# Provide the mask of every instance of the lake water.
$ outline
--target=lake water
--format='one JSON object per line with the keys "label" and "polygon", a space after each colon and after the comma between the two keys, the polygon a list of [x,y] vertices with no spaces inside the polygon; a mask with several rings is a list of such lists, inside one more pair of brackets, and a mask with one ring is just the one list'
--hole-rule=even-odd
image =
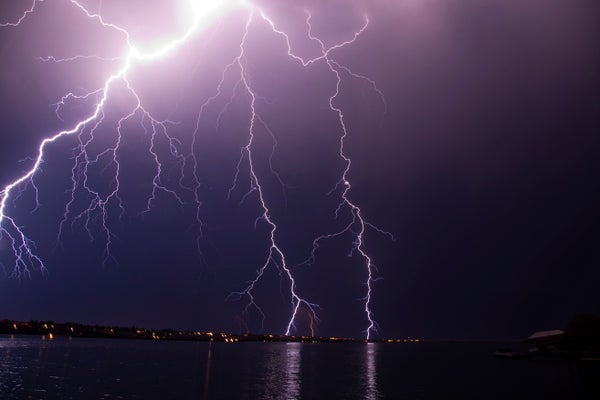
{"label": "lake water", "polygon": [[52,341],[26,336],[0,336],[0,399],[323,399],[599,399],[600,368],[596,365],[583,365],[503,360],[493,359],[492,352],[502,344],[471,343],[467,344],[432,343],[410,344],[217,343],[58,338]]}

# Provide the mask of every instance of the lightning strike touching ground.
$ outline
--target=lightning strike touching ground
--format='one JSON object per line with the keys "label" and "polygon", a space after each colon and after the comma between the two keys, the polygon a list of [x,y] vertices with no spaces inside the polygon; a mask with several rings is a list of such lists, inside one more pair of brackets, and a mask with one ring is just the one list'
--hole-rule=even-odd
{"label": "lightning strike touching ground", "polygon": [[[238,188],[247,167],[248,191],[242,196],[240,204],[256,198],[260,212],[255,221],[255,229],[262,223],[268,228],[268,245],[263,262],[245,288],[230,294],[228,298],[246,301],[243,312],[257,311],[263,323],[267,316],[255,297],[256,286],[270,266],[277,271],[289,299],[290,316],[285,326],[285,335],[297,333],[297,320],[304,311],[308,314],[311,334],[315,332],[319,306],[303,297],[294,274],[294,267],[289,264],[279,238],[279,228],[266,197],[262,181],[255,167],[255,143],[257,127],[261,127],[269,134],[273,144],[268,162],[270,171],[280,185],[287,202],[285,182],[273,166],[273,157],[277,148],[276,136],[261,116],[259,100],[263,100],[253,87],[247,59],[247,41],[254,26],[266,26],[275,37],[283,40],[283,47],[290,59],[305,68],[324,64],[330,73],[334,89],[327,101],[331,113],[335,114],[339,128],[339,156],[345,165],[338,181],[328,194],[340,196],[340,201],[334,213],[336,218],[346,209],[351,217],[341,230],[314,238],[310,258],[301,264],[314,264],[319,246],[327,239],[349,234],[353,237],[350,255],[357,253],[365,265],[365,282],[364,310],[366,321],[365,335],[368,340],[378,331],[372,308],[373,283],[376,279],[376,267],[365,246],[365,231],[372,230],[395,240],[394,236],[365,220],[362,209],[350,196],[351,189],[350,176],[352,161],[346,151],[346,140],[350,132],[343,110],[337,103],[342,83],[346,76],[367,82],[380,98],[385,113],[387,106],[383,93],[372,79],[357,73],[332,58],[336,51],[355,43],[369,26],[369,19],[347,40],[328,46],[313,33],[310,12],[306,14],[307,41],[318,44],[320,51],[315,58],[304,58],[293,51],[289,35],[259,7],[244,1],[208,1],[193,0],[186,3],[192,18],[185,31],[173,40],[149,50],[140,50],[128,29],[106,20],[100,13],[94,13],[79,0],[69,0],[70,4],[93,24],[120,35],[125,45],[125,54],[107,57],[90,54],[81,54],[63,58],[45,54],[37,59],[42,62],[58,64],[82,61],[119,64],[101,86],[93,90],[67,93],[53,105],[57,118],[64,122],[61,111],[67,104],[93,102],[92,112],[68,128],[48,136],[41,141],[29,167],[0,190],[0,239],[9,242],[13,255],[12,277],[30,277],[32,269],[46,271],[46,265],[38,254],[34,243],[9,209],[9,203],[16,205],[20,195],[30,187],[35,191],[35,211],[40,205],[40,193],[35,181],[45,161],[46,152],[51,145],[57,145],[66,137],[74,137],[77,143],[73,149],[69,194],[58,228],[57,246],[61,246],[61,239],[67,226],[74,230],[79,223],[92,242],[103,242],[102,265],[118,261],[111,249],[117,236],[113,233],[114,215],[120,220],[128,213],[121,196],[122,146],[126,132],[132,125],[140,128],[150,139],[146,151],[154,166],[146,207],[142,214],[149,213],[154,209],[158,196],[166,195],[181,207],[191,204],[195,211],[196,247],[201,255],[200,238],[204,235],[201,214],[202,197],[197,150],[201,128],[200,122],[207,107],[222,96],[228,76],[233,74],[235,81],[229,100],[219,114],[216,122],[218,130],[223,114],[236,97],[243,96],[248,108],[247,139],[241,149],[228,199]],[[138,65],[167,57],[176,57],[178,49],[227,11],[235,8],[246,10],[247,16],[237,55],[223,70],[215,91],[199,108],[189,150],[169,131],[178,121],[155,117],[144,102],[132,78]],[[44,0],[34,0],[29,8],[12,21],[0,23],[6,29],[18,29]],[[128,102],[125,110],[115,118],[106,105],[116,97],[126,98]],[[100,173],[108,174],[109,178],[100,185],[94,177]],[[179,177],[175,185],[168,176],[167,169]],[[100,145],[100,136],[109,144]]]}

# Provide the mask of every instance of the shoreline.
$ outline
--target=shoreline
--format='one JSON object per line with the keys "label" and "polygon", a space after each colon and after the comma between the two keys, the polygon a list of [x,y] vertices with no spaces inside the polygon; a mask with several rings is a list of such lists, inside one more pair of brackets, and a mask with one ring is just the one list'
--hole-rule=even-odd
{"label": "shoreline", "polygon": [[425,340],[417,338],[370,339],[311,336],[304,335],[298,336],[293,335],[255,334],[251,333],[237,334],[221,332],[176,330],[172,329],[150,329],[146,328],[93,325],[88,325],[67,322],[59,323],[52,321],[34,321],[24,322],[5,319],[0,321],[0,334],[7,335],[34,335],[51,338],[59,337],[147,340],[201,341],[206,342],[286,342],[309,343],[421,343]]}

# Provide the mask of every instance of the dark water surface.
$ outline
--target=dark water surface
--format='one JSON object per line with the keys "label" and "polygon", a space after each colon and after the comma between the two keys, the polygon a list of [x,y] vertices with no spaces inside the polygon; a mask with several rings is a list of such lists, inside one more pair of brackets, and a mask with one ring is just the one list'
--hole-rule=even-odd
{"label": "dark water surface", "polygon": [[26,336],[0,336],[0,399],[303,399],[570,399],[598,399],[599,366],[498,360],[490,355],[499,345],[478,343],[460,344],[437,343],[403,344],[212,343],[58,338],[52,341]]}

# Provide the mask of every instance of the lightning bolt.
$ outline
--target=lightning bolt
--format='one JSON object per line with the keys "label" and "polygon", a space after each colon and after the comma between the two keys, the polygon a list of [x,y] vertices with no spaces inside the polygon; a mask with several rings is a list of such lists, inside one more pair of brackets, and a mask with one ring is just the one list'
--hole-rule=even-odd
{"label": "lightning bolt", "polygon": [[[108,29],[115,30],[124,36],[128,51],[123,57],[107,58],[77,55],[73,57],[61,59],[51,56],[39,58],[45,62],[66,62],[89,58],[105,60],[124,60],[118,70],[108,77],[103,87],[91,92],[80,95],[69,93],[56,103],[56,114],[60,118],[59,111],[68,99],[84,100],[94,96],[99,97],[91,114],[78,122],[70,129],[63,130],[43,140],[40,144],[32,167],[22,175],[4,187],[0,192],[0,237],[8,237],[15,255],[15,262],[12,275],[18,277],[30,274],[30,267],[37,267],[44,271],[46,268],[42,260],[35,254],[35,243],[27,237],[23,230],[7,212],[7,203],[13,191],[18,190],[23,185],[32,185],[37,193],[34,178],[43,163],[45,150],[47,146],[66,136],[77,135],[79,144],[74,151],[75,162],[72,171],[71,197],[65,207],[64,215],[59,227],[58,242],[76,201],[76,193],[78,189],[84,190],[88,206],[72,218],[74,223],[82,220],[91,241],[103,235],[105,243],[103,258],[103,264],[112,259],[111,244],[115,237],[111,231],[108,219],[110,207],[114,204],[124,213],[123,203],[119,195],[119,178],[120,166],[117,155],[121,146],[123,124],[140,113],[142,127],[146,131],[145,122],[151,126],[151,144],[149,150],[156,164],[156,172],[152,182],[153,188],[148,203],[148,212],[158,192],[164,192],[174,197],[180,203],[184,203],[176,191],[164,185],[161,180],[163,164],[155,150],[157,136],[162,135],[168,140],[170,154],[181,161],[183,157],[178,150],[178,141],[169,135],[166,127],[168,122],[156,119],[144,107],[140,98],[128,79],[128,74],[137,63],[162,57],[172,52],[200,29],[202,23],[209,16],[225,6],[226,1],[200,2],[190,1],[189,5],[193,13],[193,21],[183,35],[161,47],[149,52],[141,52],[134,44],[127,30],[112,23],[106,22],[100,14],[93,13],[76,0],[70,0],[71,4],[81,11],[86,17]],[[117,85],[123,86],[135,100],[134,105],[130,112],[119,119],[116,130],[117,136],[114,144],[98,154],[93,154],[89,149],[96,139],[95,132],[105,120],[105,106],[109,99],[110,91],[118,91]],[[90,181],[88,173],[95,165],[102,165],[105,170],[112,167],[114,171],[111,188],[104,193],[94,188]],[[17,21],[1,25],[18,27],[42,0],[33,1],[31,8],[25,11]],[[91,226],[100,226],[99,233],[94,233]]]}
{"label": "lightning bolt", "polygon": [[25,10],[22,14],[16,21],[12,22],[0,22],[0,27],[16,27],[20,25],[27,17],[29,14],[33,13],[38,4],[44,1],[45,0],[33,0],[31,5],[30,8]]}
{"label": "lightning bolt", "polygon": [[309,59],[304,59],[293,52],[290,43],[289,36],[283,31],[278,29],[273,21],[261,13],[264,20],[268,22],[274,32],[284,37],[287,47],[287,54],[305,67],[320,61],[325,62],[334,76],[335,82],[335,91],[330,97],[328,102],[330,110],[337,115],[342,133],[340,139],[339,155],[346,165],[339,180],[328,194],[332,194],[342,188],[341,200],[335,211],[336,218],[344,207],[349,209],[352,217],[348,224],[342,229],[336,232],[322,235],[314,239],[313,246],[310,256],[303,264],[314,264],[316,257],[316,253],[322,241],[348,233],[354,235],[354,240],[349,256],[352,256],[354,252],[358,252],[365,262],[367,277],[365,281],[366,293],[364,299],[364,309],[368,324],[365,332],[367,340],[371,339],[372,334],[377,332],[377,325],[371,307],[373,284],[376,280],[375,275],[377,268],[372,259],[367,252],[364,243],[364,236],[367,228],[371,228],[377,232],[386,236],[395,241],[395,236],[391,233],[377,227],[364,219],[361,208],[349,198],[349,193],[352,187],[349,178],[352,162],[345,150],[345,144],[349,133],[343,111],[334,104],[339,95],[342,81],[341,72],[345,72],[354,78],[367,81],[381,98],[384,108],[384,114],[388,107],[383,93],[373,80],[363,75],[354,73],[351,69],[335,61],[331,55],[334,51],[354,43],[367,28],[370,20],[365,15],[365,23],[354,35],[351,39],[327,48],[322,40],[313,35],[311,22],[312,14],[307,11],[306,22],[309,38],[319,44],[321,51],[319,56]]}
{"label": "lightning bolt", "polygon": [[[322,241],[349,233],[354,237],[350,254],[358,253],[364,262],[366,272],[364,306],[368,326],[365,331],[367,339],[378,330],[371,307],[373,284],[376,280],[376,267],[365,246],[365,233],[370,229],[394,239],[392,234],[373,225],[364,218],[362,209],[349,197],[352,187],[349,180],[352,162],[344,149],[349,132],[343,110],[336,105],[344,75],[367,82],[380,97],[385,111],[387,107],[385,97],[374,81],[337,62],[333,57],[335,51],[356,42],[369,25],[368,17],[350,39],[328,47],[312,33],[311,14],[306,13],[307,38],[319,45],[321,51],[317,57],[306,59],[297,55],[292,49],[289,37],[262,9],[245,1],[222,0],[210,1],[191,0],[187,3],[192,14],[192,21],[183,34],[163,45],[148,51],[141,51],[135,44],[127,30],[104,19],[100,13],[93,13],[77,0],[68,1],[93,23],[121,34],[126,45],[125,54],[113,57],[82,55],[60,58],[50,55],[38,58],[40,62],[67,63],[82,60],[120,63],[114,72],[107,77],[103,86],[91,91],[65,94],[54,106],[57,118],[62,121],[60,110],[69,102],[93,102],[92,111],[72,126],[47,137],[40,142],[30,168],[0,190],[0,239],[7,239],[15,256],[12,275],[18,278],[30,275],[32,269],[47,270],[43,260],[37,255],[35,243],[25,234],[25,230],[8,211],[9,200],[15,202],[29,186],[35,191],[36,209],[39,205],[39,192],[34,179],[43,164],[47,147],[69,136],[76,137],[71,174],[70,195],[58,228],[57,246],[67,224],[82,224],[91,241],[102,239],[104,246],[102,262],[117,261],[111,250],[115,237],[111,229],[110,215],[116,210],[120,219],[127,213],[120,195],[120,154],[126,124],[137,124],[149,137],[148,153],[155,166],[151,189],[144,212],[150,212],[159,194],[166,194],[182,207],[190,198],[195,208],[195,218],[198,229],[197,247],[199,254],[202,231],[200,182],[196,152],[201,119],[205,108],[223,94],[223,86],[231,70],[238,76],[229,100],[217,118],[217,126],[227,107],[240,90],[248,100],[249,111],[247,141],[241,148],[234,179],[227,198],[236,190],[242,177],[242,166],[247,165],[249,190],[242,196],[242,202],[255,195],[261,210],[254,227],[261,223],[267,225],[269,245],[262,264],[244,289],[231,293],[228,298],[247,301],[243,312],[254,310],[259,313],[263,322],[266,316],[254,296],[255,287],[269,267],[275,268],[287,284],[291,313],[284,332],[288,335],[297,330],[296,322],[302,309],[308,314],[312,336],[319,306],[301,296],[293,271],[278,240],[278,227],[265,198],[262,184],[255,170],[253,147],[258,128],[262,127],[274,141],[269,160],[270,169],[281,185],[285,195],[285,184],[271,163],[277,142],[275,136],[261,116],[257,100],[261,99],[252,86],[246,61],[247,39],[253,24],[265,23],[274,34],[282,38],[289,58],[307,68],[323,62],[331,73],[335,88],[328,100],[330,110],[337,115],[340,129],[339,154],[345,165],[339,180],[328,195],[338,194],[341,200],[334,213],[336,218],[343,209],[349,210],[351,217],[342,230],[315,237],[310,256],[303,264],[313,264]],[[232,7],[245,7],[248,13],[237,56],[224,68],[215,93],[201,105],[192,137],[190,153],[186,155],[181,142],[170,133],[169,126],[177,122],[154,117],[145,106],[130,79],[133,70],[137,65],[171,55],[214,18]],[[113,97],[125,94],[130,98],[129,108],[111,125],[107,105]],[[36,0],[15,21],[0,23],[1,27],[19,27],[44,0]],[[90,176],[97,170],[111,173],[108,185],[101,188]],[[166,165],[176,168],[180,178],[174,187],[165,176]],[[103,137],[109,144],[99,151],[99,136],[108,130],[114,132],[113,137]],[[168,156],[158,151],[159,141],[167,144]],[[191,171],[191,185],[184,184],[186,169]]]}

